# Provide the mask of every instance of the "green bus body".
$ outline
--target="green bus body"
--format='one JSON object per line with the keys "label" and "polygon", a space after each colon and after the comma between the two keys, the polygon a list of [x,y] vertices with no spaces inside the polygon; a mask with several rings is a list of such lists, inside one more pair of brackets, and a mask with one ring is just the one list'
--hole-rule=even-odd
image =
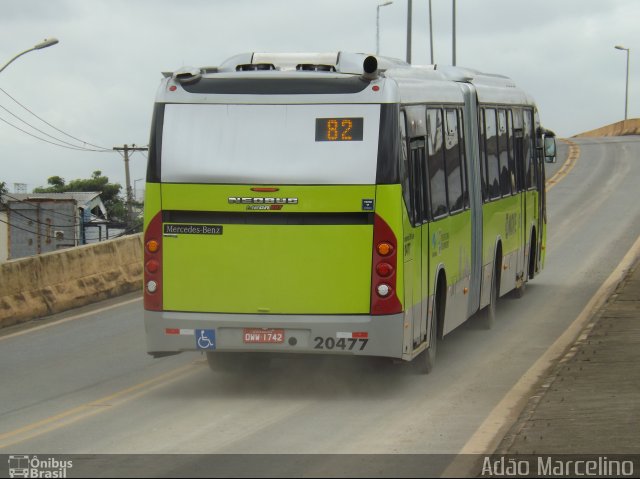
{"label": "green bus body", "polygon": [[[543,167],[539,151],[542,135],[534,103],[507,79],[459,69],[419,69],[392,59],[378,59],[380,68],[353,68],[364,56],[340,53],[324,71],[301,71],[296,54],[236,56],[214,71],[168,74],[160,86],[152,129],[145,201],[145,323],[148,353],[157,357],[189,350],[206,351],[211,364],[222,358],[269,357],[266,353],[307,353],[382,356],[406,360],[421,357],[427,371],[433,366],[436,342],[483,308],[495,308],[495,300],[513,289],[520,291],[543,267],[546,229]],[[312,54],[312,59],[326,58],[328,54]]]}

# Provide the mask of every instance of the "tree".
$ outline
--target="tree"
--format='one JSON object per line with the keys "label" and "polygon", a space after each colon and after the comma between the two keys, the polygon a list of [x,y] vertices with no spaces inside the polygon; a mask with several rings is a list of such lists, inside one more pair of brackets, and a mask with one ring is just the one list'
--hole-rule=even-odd
{"label": "tree", "polygon": [[51,186],[44,191],[36,191],[43,188],[37,188],[33,192],[59,192],[57,193],[65,192],[65,180],[59,176],[53,176],[48,179],[48,182]]}
{"label": "tree", "polygon": [[108,176],[103,176],[101,170],[95,170],[90,179],[76,179],[66,183],[64,179],[59,176],[53,176],[47,179],[48,187],[39,187],[34,189],[34,193],[52,193],[75,192],[99,192],[103,203],[107,211],[108,217],[113,221],[126,221],[126,207],[125,200],[119,195],[123,187],[117,183],[110,183]]}
{"label": "tree", "polygon": [[5,182],[0,182],[0,210],[4,202],[4,195],[8,193],[8,190]]}

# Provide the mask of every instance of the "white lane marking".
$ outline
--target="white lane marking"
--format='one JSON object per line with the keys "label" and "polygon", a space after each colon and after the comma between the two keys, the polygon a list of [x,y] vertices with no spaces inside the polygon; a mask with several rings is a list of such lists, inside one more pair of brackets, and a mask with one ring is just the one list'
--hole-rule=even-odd
{"label": "white lane marking", "polygon": [[29,333],[45,329],[65,323],[77,320],[122,306],[133,303],[138,301],[142,301],[142,297],[140,297],[103,307],[99,309],[90,311],[55,321],[42,325],[29,328],[18,332],[0,336],[0,341],[1,341],[16,337]]}

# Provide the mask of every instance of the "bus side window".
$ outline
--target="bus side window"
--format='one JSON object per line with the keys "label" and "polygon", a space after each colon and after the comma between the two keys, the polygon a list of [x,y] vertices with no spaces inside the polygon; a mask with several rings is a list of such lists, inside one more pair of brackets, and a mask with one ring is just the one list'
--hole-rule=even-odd
{"label": "bus side window", "polygon": [[431,193],[431,206],[432,218],[437,218],[447,214],[448,212],[445,169],[443,141],[443,125],[442,110],[431,108],[427,110],[428,152],[429,189]]}
{"label": "bus side window", "polygon": [[535,187],[535,183],[534,179],[535,171],[532,164],[533,160],[533,156],[535,153],[534,139],[535,139],[532,129],[532,111],[526,108],[523,112],[523,133],[525,172],[525,189],[531,189]]}
{"label": "bus side window", "polygon": [[507,110],[507,130],[508,152],[509,174],[512,191],[515,195],[518,191],[516,180],[516,172],[514,150],[514,136],[513,115],[511,110]]}
{"label": "bus side window", "polygon": [[514,108],[512,112],[513,125],[513,135],[512,140],[513,149],[514,169],[516,188],[516,192],[521,192],[525,189],[524,184],[524,169],[525,167],[524,162],[523,147],[524,149],[523,139],[522,110],[519,108]]}
{"label": "bus side window", "polygon": [[457,109],[458,121],[458,127],[460,151],[460,158],[462,167],[462,171],[463,205],[464,209],[468,209],[470,206],[469,194],[468,175],[466,159],[466,147],[464,133],[464,118],[462,109]]}
{"label": "bus side window", "polygon": [[445,167],[447,178],[447,183],[448,203],[450,208],[450,212],[456,212],[463,209],[462,167],[461,162],[461,149],[458,134],[458,130],[457,111],[453,109],[446,109],[446,116]]}
{"label": "bus side window", "polygon": [[507,123],[506,112],[504,109],[498,109],[498,150],[500,174],[500,184],[501,194],[503,197],[511,195],[511,178],[509,170],[508,143]]}
{"label": "bus side window", "polygon": [[400,153],[399,165],[400,179],[402,186],[402,192],[406,207],[410,218],[413,218],[413,213],[414,209],[412,204],[411,185],[410,172],[408,154],[406,120],[406,115],[404,111],[401,111],[399,116],[400,130]]}
{"label": "bus side window", "polygon": [[500,181],[500,169],[498,153],[498,145],[496,115],[496,110],[491,108],[485,109],[485,133],[486,143],[488,195],[490,199],[495,199],[500,198],[501,194]]}
{"label": "bus side window", "polygon": [[428,205],[427,198],[427,191],[425,181],[426,174],[425,155],[425,143],[424,138],[410,140],[410,166],[411,174],[412,202],[414,206],[413,225],[417,226],[421,224],[426,220],[427,212],[424,205]]}
{"label": "bus side window", "polygon": [[482,199],[484,203],[488,200],[487,177],[486,154],[486,148],[485,125],[484,116],[485,118],[485,110],[481,108],[479,115],[479,156],[480,164],[481,186]]}
{"label": "bus side window", "polygon": [[515,167],[516,189],[519,193],[525,190],[525,176],[524,178],[525,170],[525,164],[523,152],[524,145],[523,140],[523,132],[522,128],[517,128],[519,129],[514,129],[514,139],[513,139],[515,150]]}

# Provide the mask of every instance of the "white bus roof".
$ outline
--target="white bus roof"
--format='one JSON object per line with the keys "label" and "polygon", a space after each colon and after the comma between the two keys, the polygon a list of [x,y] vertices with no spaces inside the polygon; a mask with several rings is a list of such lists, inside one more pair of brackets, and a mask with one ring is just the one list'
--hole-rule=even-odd
{"label": "white bus roof", "polygon": [[[163,72],[165,78],[158,91],[157,101],[163,103],[235,103],[239,104],[266,103],[412,103],[426,102],[447,103],[463,103],[463,95],[459,83],[468,83],[475,86],[480,103],[511,104],[534,104],[532,98],[516,86],[513,80],[505,76],[485,73],[466,68],[436,65],[414,66],[394,58],[376,57],[378,68],[376,74],[368,76],[361,87],[356,83],[365,75],[363,63],[370,55],[360,53],[338,52],[312,53],[282,53],[250,52],[236,55],[224,61],[220,66],[195,68],[186,67],[174,72]],[[242,85],[252,85],[280,81],[290,84],[299,80],[298,85],[323,82],[329,79],[346,85],[343,92],[340,88],[324,91],[297,91],[293,94],[285,89],[264,91],[242,91]],[[214,85],[231,84],[235,83],[235,87],[207,90],[202,84],[199,88],[189,87],[200,82]]]}

